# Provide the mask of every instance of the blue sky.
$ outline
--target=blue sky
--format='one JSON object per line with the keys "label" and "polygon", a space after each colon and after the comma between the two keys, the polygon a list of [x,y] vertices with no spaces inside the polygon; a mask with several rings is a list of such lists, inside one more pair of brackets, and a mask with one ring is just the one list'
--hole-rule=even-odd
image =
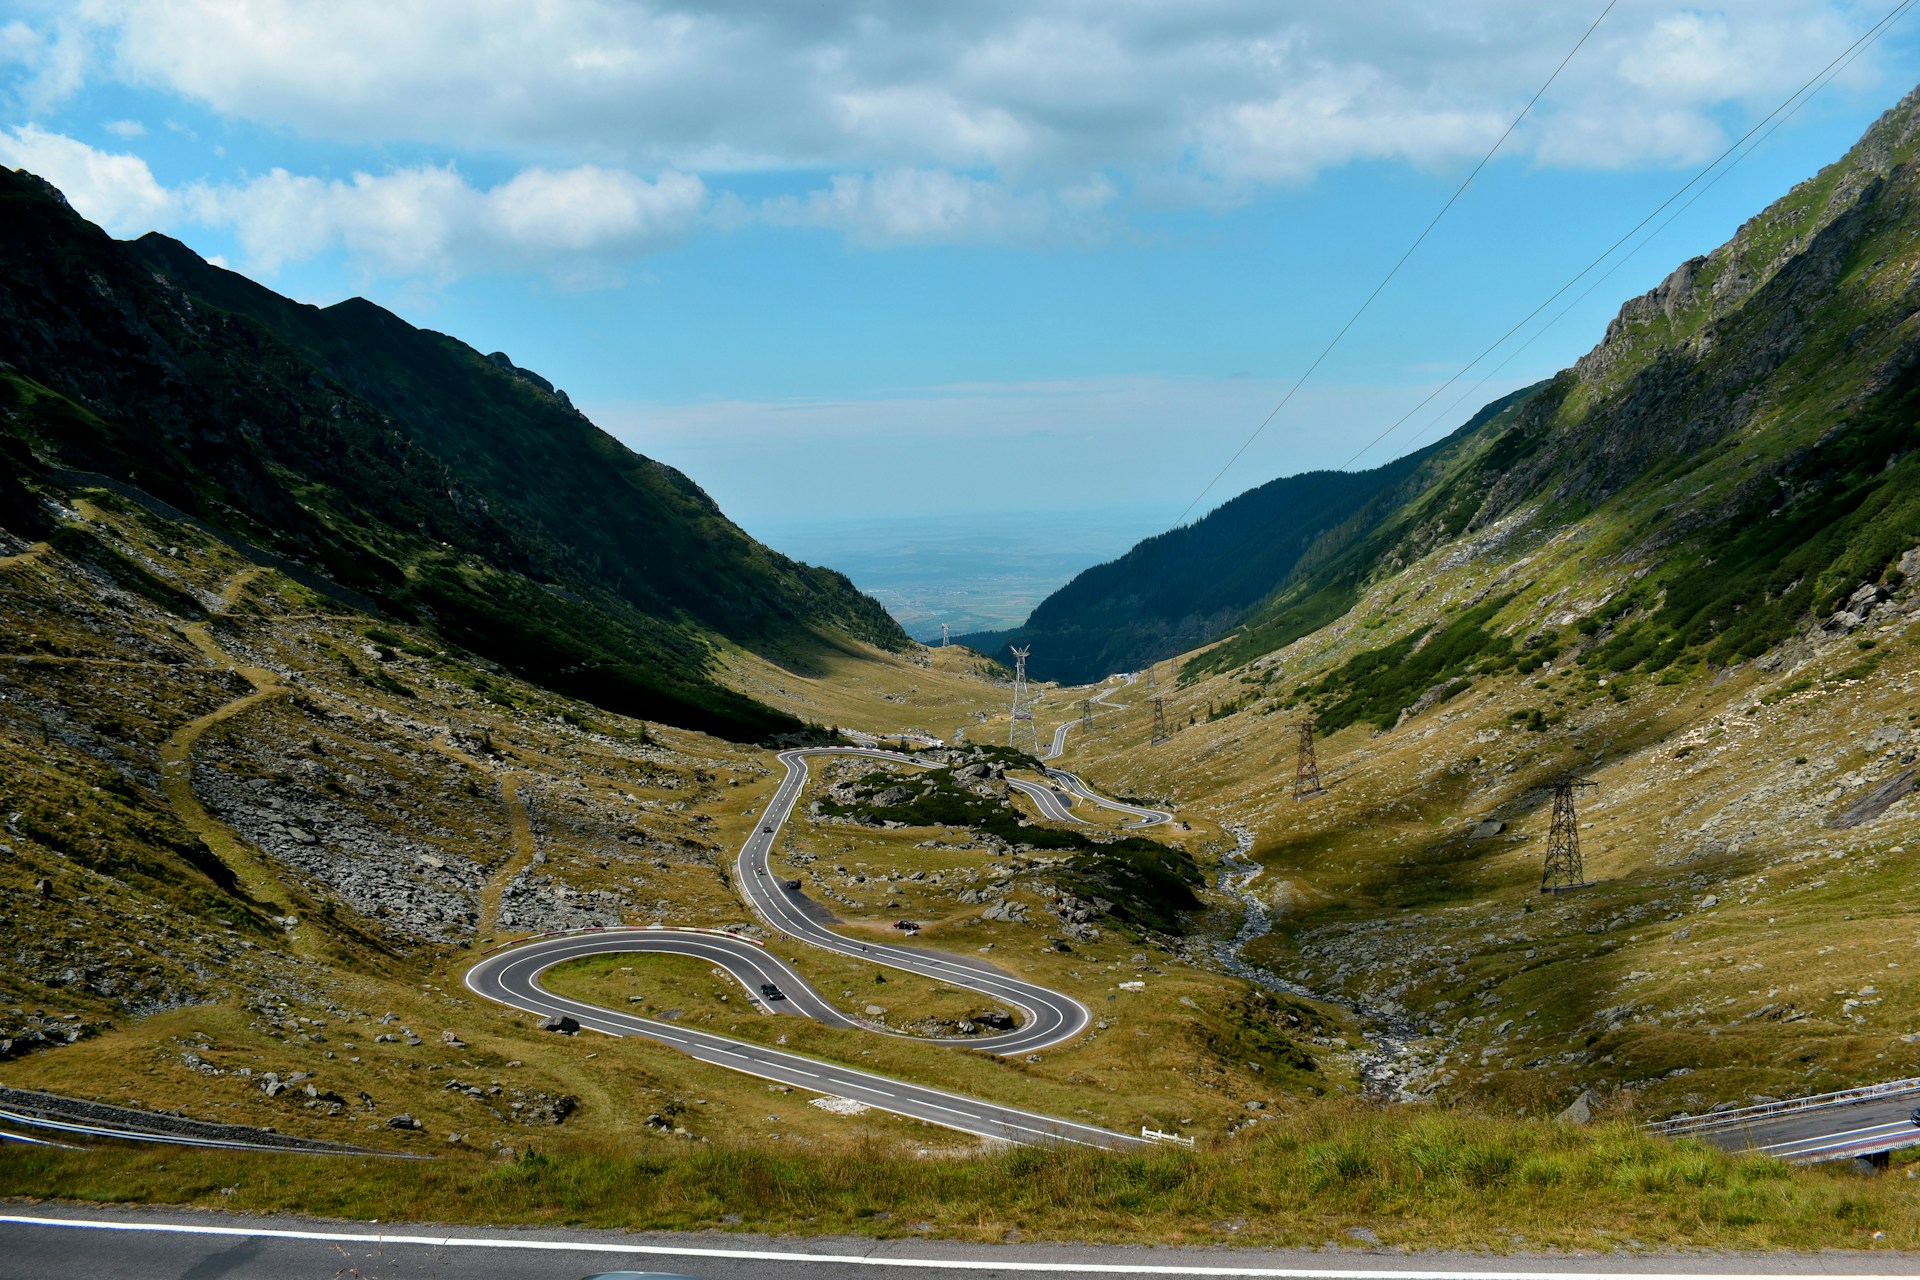
{"label": "blue sky", "polygon": [[1603,8],[1604,0],[1318,3],[1080,0],[678,4],[633,0],[413,2],[406,0],[17,0],[0,6],[0,162],[41,172],[117,236],[158,229],[287,293],[322,305],[356,294],[544,373],[622,440],[688,471],[749,529],[861,517],[1134,507],[1150,527],[1276,476],[1314,466],[1380,463],[1452,426],[1487,399],[1565,366],[1592,344],[1616,308],[1840,152],[1920,78],[1920,17],[1901,22],[1562,319],[1483,383],[1505,352],[1363,454],[1376,437],[1894,7],[1893,0],[1746,0],[1688,5],[1621,0],[1490,165],[1314,378],[1204,500],[1205,488]]}

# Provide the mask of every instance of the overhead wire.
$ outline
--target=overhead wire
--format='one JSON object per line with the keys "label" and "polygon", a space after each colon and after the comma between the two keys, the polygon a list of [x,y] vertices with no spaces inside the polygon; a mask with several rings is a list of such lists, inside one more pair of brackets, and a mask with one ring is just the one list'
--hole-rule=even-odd
{"label": "overhead wire", "polygon": [[1360,319],[1500,149],[1616,5],[1619,0],[1609,0],[1605,7],[1517,115],[1337,332],[1256,428],[1186,507],[1174,524],[1179,527],[1191,513],[1279,414]]}
{"label": "overhead wire", "polygon": [[1827,85],[1884,35],[1887,28],[1883,27],[1867,43],[1857,44],[1842,62],[1823,73],[1817,86],[1771,125],[1683,204],[1671,213],[1635,246],[1620,257],[1571,302],[1504,357],[1502,361],[1415,434],[1418,440],[1446,421],[1471,396],[1542,336],[1556,326],[1624,265],[1646,249],[1670,226],[1743,161],[1764,145],[1774,133],[1796,115]]}
{"label": "overhead wire", "polygon": [[1877,39],[1890,24],[1920,0],[1900,0],[1893,9],[1863,35],[1710,162],[1520,320],[1393,423],[1367,443],[1337,469],[1343,470],[1376,446],[1526,326],[1619,249],[1795,101],[1815,89],[1817,83],[1856,50]]}
{"label": "overhead wire", "polygon": [[[1637,253],[1646,247],[1669,225],[1723,178],[1734,167],[1766,141],[1776,130],[1801,109],[1842,70],[1881,38],[1902,17],[1917,4],[1920,0],[1898,0],[1894,7],[1843,51],[1832,59],[1778,105],[1759,120],[1729,146],[1698,170],[1684,183],[1529,312],[1404,414],[1371,439],[1339,466],[1323,473],[1327,475],[1346,474],[1346,469],[1394,433],[1446,390],[1458,383],[1474,368],[1505,344],[1626,244],[1715,170],[1722,170],[1628,253],[1623,255],[1570,304],[1505,359],[1499,367],[1503,368],[1528,345],[1562,319],[1588,295]],[[1322,360],[1377,295],[1380,289],[1412,252],[1411,247],[1368,299],[1321,354]],[[1230,559],[1271,531],[1285,516],[1276,516],[1235,545],[1226,557]],[[1241,447],[1209,484],[1208,489],[1218,481],[1286,403],[1285,398]],[[1465,188],[1464,182],[1427,228],[1429,232]],[[1329,482],[1325,478],[1295,501],[1309,499]],[[1287,394],[1288,400],[1321,361],[1316,361]],[[1571,58],[1571,52],[1546,83],[1550,85]],[[1538,93],[1515,121],[1516,125],[1540,98]],[[1595,22],[1594,27],[1614,7],[1611,2]],[[1592,32],[1591,26],[1575,47],[1574,53]],[[1734,162],[1721,169],[1722,162],[1739,152]],[[1071,656],[1095,656],[1097,650],[1087,650]],[[1428,232],[1424,231],[1414,244],[1415,249]],[[1473,171],[1476,175],[1486,163],[1485,159]],[[1481,381],[1480,386],[1492,377],[1494,373],[1490,372]],[[1188,513],[1200,499],[1196,498],[1195,503],[1189,505]],[[1455,401],[1456,405],[1465,399],[1464,395]],[[1433,429],[1436,421],[1423,430]]]}

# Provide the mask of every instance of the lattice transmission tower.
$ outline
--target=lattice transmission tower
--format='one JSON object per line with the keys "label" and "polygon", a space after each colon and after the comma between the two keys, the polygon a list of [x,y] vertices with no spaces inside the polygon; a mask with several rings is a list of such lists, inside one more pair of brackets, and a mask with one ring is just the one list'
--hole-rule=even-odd
{"label": "lattice transmission tower", "polygon": [[1094,715],[1092,699],[1081,700],[1081,722],[1083,726],[1090,725]]}
{"label": "lattice transmission tower", "polygon": [[1153,712],[1153,724],[1150,745],[1157,745],[1170,740],[1171,736],[1166,721],[1163,697],[1155,696],[1150,700]]}
{"label": "lattice transmission tower", "polygon": [[1012,712],[1009,736],[1009,747],[1018,750],[1023,733],[1030,743],[1030,754],[1040,756],[1040,747],[1026,675],[1026,661],[1031,652],[1030,647],[1011,649],[1016,659]]}
{"label": "lattice transmission tower", "polygon": [[1299,723],[1294,794],[1296,799],[1319,793],[1322,789],[1318,767],[1315,740],[1316,723],[1313,715],[1307,715]]}
{"label": "lattice transmission tower", "polygon": [[1591,883],[1585,877],[1575,802],[1577,789],[1598,785],[1590,780],[1576,778],[1568,775],[1553,782],[1553,805],[1548,847],[1540,889],[1541,893],[1557,893],[1588,887]]}
{"label": "lattice transmission tower", "polygon": [[950,624],[942,623],[942,643],[941,647],[948,647],[949,639]]}

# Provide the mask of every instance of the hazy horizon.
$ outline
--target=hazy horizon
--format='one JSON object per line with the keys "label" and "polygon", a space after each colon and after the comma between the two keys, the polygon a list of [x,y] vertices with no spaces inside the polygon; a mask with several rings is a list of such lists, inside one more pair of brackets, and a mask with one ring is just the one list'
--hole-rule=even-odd
{"label": "hazy horizon", "polygon": [[1169,528],[1178,509],[1154,513],[1129,507],[1064,511],[997,512],[760,522],[747,531],[781,553],[844,572],[862,591],[877,598],[914,638],[938,643],[942,621],[958,636],[971,631],[1006,629],[1020,624],[1036,604],[1085,569],[1115,558],[1142,539]]}

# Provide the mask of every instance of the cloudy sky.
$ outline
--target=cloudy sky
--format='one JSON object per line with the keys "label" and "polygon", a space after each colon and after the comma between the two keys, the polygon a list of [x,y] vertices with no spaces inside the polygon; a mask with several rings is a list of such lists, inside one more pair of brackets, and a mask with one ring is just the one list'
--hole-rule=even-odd
{"label": "cloudy sky", "polygon": [[1896,0],[1622,0],[1341,346],[1212,490],[1207,486],[1604,9],[1604,0],[1020,0],[706,0],[3,0],[0,4],[0,162],[39,171],[117,236],[160,230],[285,292],[323,305],[357,293],[546,374],[623,440],[687,470],[750,528],[828,517],[1133,506],[1161,521],[1291,470],[1385,460],[1453,425],[1484,400],[1563,366],[1592,343],[1616,307],[1831,158],[1920,78],[1920,17],[1898,22],[1632,257],[1590,276],[1456,386],[1435,389],[1896,7]]}

